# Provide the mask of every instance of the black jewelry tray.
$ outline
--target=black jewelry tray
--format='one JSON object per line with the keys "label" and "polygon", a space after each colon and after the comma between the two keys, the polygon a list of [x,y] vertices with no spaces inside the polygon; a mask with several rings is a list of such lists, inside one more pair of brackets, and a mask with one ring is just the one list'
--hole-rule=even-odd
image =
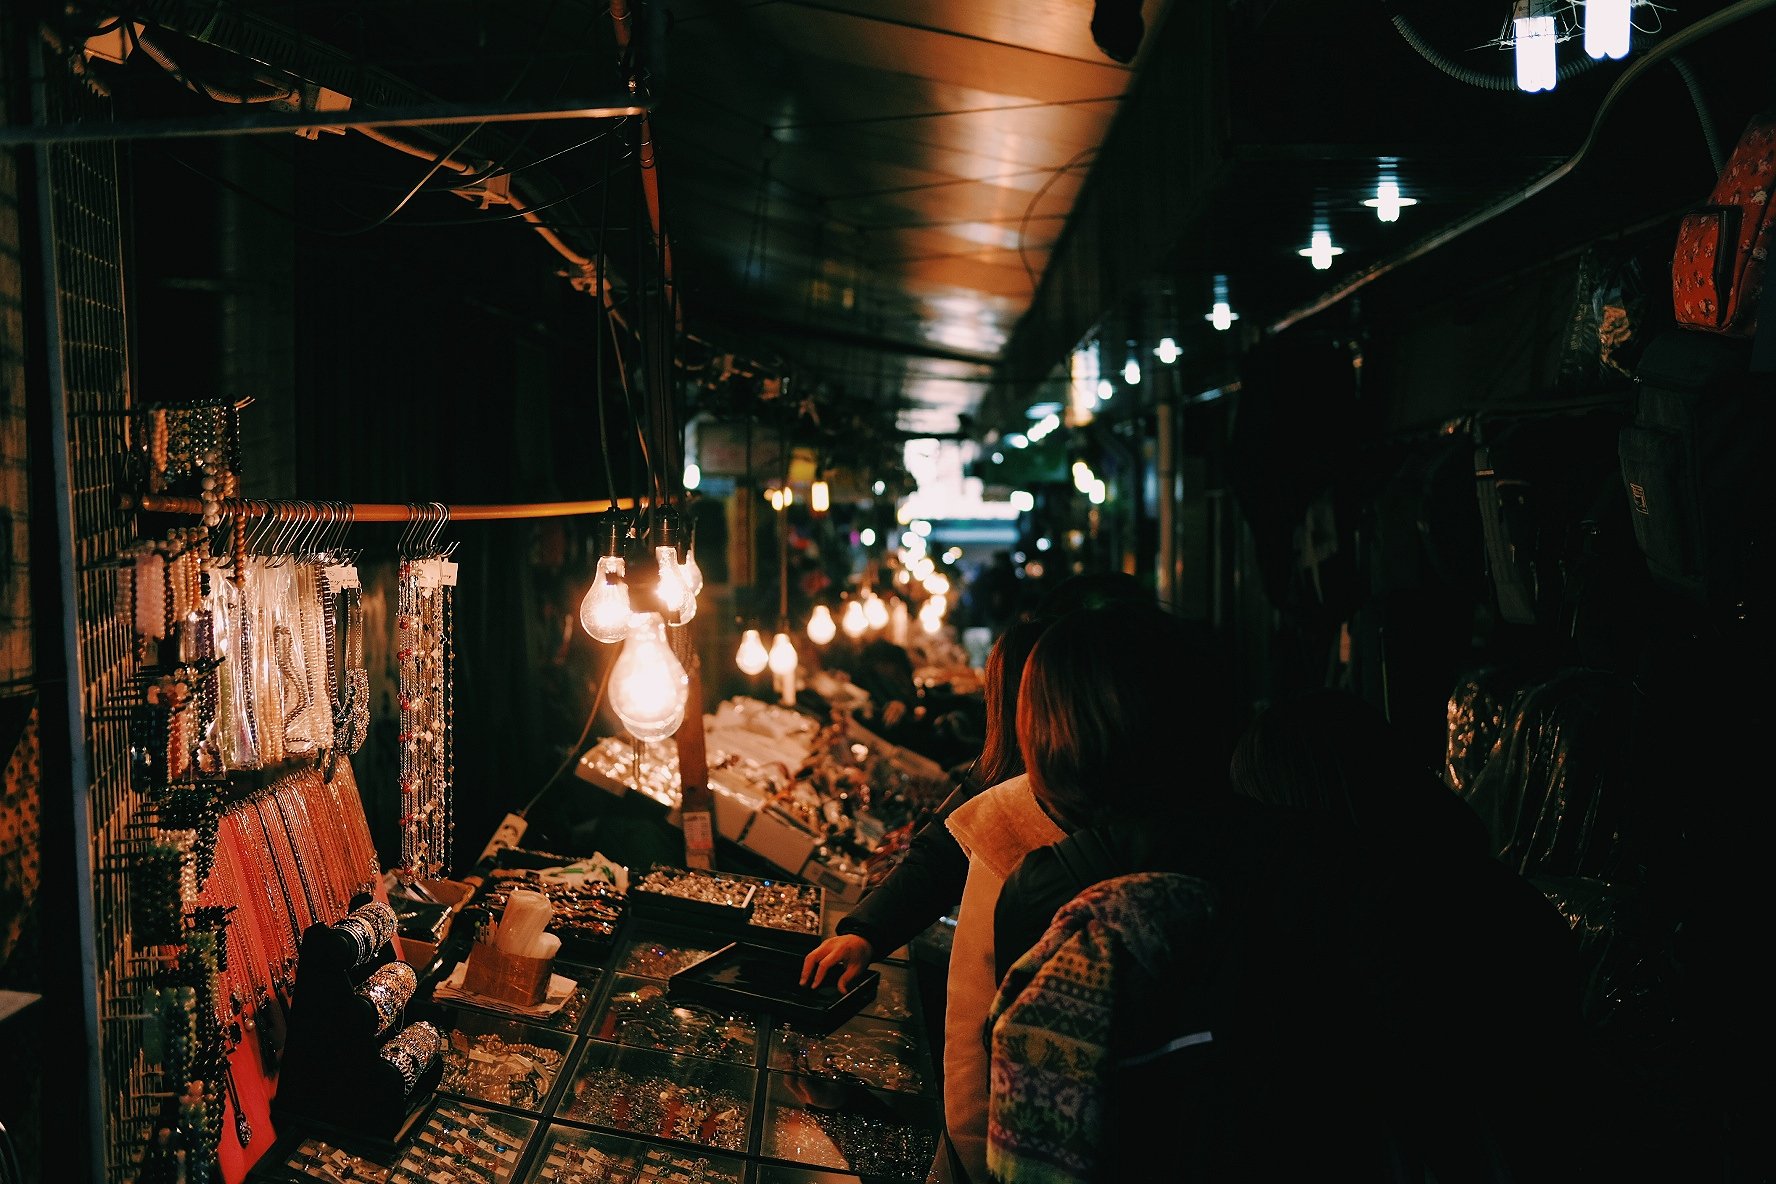
{"label": "black jewelry tray", "polygon": [[[826,893],[823,887],[787,878],[763,878],[731,872],[700,869],[692,870],[657,864],[647,875],[659,870],[670,874],[716,882],[743,891],[744,906],[688,898],[645,888],[646,875],[635,879],[628,894],[630,908],[636,915],[676,923],[692,924],[744,942],[779,946],[802,954],[821,942]],[[773,895],[791,891],[805,898],[809,927],[790,928],[768,923],[774,917],[766,905]]]}
{"label": "black jewelry tray", "polygon": [[881,977],[877,969],[866,969],[849,990],[840,992],[831,979],[817,989],[800,985],[803,955],[795,951],[747,942],[730,942],[670,977],[667,996],[721,1007],[770,1012],[782,1020],[812,1031],[828,1031],[856,1015],[875,995]]}
{"label": "black jewelry tray", "polygon": [[636,916],[699,925],[725,933],[732,933],[748,924],[751,917],[754,886],[749,884],[740,894],[743,902],[731,904],[718,901],[700,899],[657,890],[645,886],[648,878],[656,873],[692,879],[705,879],[731,888],[738,886],[737,878],[710,872],[694,871],[656,864],[645,875],[635,878],[628,895],[630,909]]}

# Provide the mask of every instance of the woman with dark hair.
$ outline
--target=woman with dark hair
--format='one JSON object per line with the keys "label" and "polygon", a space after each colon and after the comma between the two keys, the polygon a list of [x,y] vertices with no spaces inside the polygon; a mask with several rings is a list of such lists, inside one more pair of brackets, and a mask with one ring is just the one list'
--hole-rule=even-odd
{"label": "woman with dark hair", "polygon": [[1010,627],[991,647],[984,670],[985,736],[981,752],[970,766],[955,773],[956,786],[910,843],[905,855],[885,879],[836,925],[836,933],[804,957],[803,982],[818,985],[834,972],[839,986],[846,990],[869,964],[904,945],[961,900],[968,860],[944,823],[955,809],[987,787],[1012,778],[1023,771],[1015,727],[1019,683],[1027,657],[1044,625],[1029,621]]}
{"label": "woman with dark hair", "polygon": [[[1018,697],[1016,733],[1027,773],[984,791],[951,814],[947,824],[969,860],[948,969],[944,1045],[944,1100],[947,1140],[969,1182],[986,1184],[990,1064],[982,1029],[1003,973],[996,963],[995,911],[1005,879],[1029,853],[1062,841],[1070,831],[1169,795],[1183,808],[1195,795],[1223,787],[1234,697],[1213,639],[1151,603],[1118,602],[1074,610],[1056,618],[1039,637],[1026,664]],[[1180,735],[1179,720],[1197,721],[1201,726]],[[1055,910],[1051,908],[1038,922],[1038,934]]]}
{"label": "woman with dark hair", "polygon": [[[1178,1178],[1490,1182],[1561,1179],[1576,1162],[1556,1127],[1575,1113],[1555,1100],[1570,1068],[1577,995],[1558,915],[1489,858],[1467,807],[1411,759],[1380,713],[1343,692],[1316,692],[1273,705],[1241,732],[1182,712],[1166,734],[1177,748],[1232,755],[1230,779],[1135,769],[1119,782],[1099,776],[1093,763],[1106,735],[1103,708],[1064,694],[1095,647],[1080,636],[1072,675],[1052,665],[1046,636],[1026,672],[1019,724],[1031,781],[1062,815],[1082,821],[1059,843],[1031,852],[1006,881],[995,909],[995,968],[1005,983],[991,1010],[994,1086],[989,1165],[1010,1178],[1032,1163],[1077,1165],[1047,1179],[1135,1179],[1162,1156]],[[1102,1017],[1086,1050],[1055,1056],[1084,1013]],[[1130,907],[1144,898],[1194,901],[1192,918]],[[1055,1079],[1053,1064],[1093,1065],[1084,1080]]]}

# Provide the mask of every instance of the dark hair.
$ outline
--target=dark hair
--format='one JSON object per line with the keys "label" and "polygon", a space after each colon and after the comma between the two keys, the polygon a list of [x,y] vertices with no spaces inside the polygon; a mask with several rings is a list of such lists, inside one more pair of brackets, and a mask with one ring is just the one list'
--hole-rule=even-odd
{"label": "dark hair", "polygon": [[986,718],[984,744],[973,770],[974,779],[979,787],[991,786],[1022,772],[1024,766],[1018,738],[1017,721],[1020,683],[1029,654],[1044,628],[1041,622],[1021,622],[1010,626],[994,643],[985,662],[983,693]]}
{"label": "dark hair", "polygon": [[1462,846],[1485,843],[1484,825],[1472,808],[1443,783],[1431,766],[1414,761],[1405,738],[1377,707],[1353,692],[1331,688],[1295,692],[1260,711],[1237,741],[1228,769],[1233,791],[1245,797],[1346,822],[1373,838],[1392,833]]}
{"label": "dark hair", "polygon": [[1102,608],[1120,604],[1158,605],[1155,594],[1135,576],[1121,571],[1076,573],[1058,582],[1043,595],[1029,616],[1033,620],[1048,621],[1080,608]]}
{"label": "dark hair", "polygon": [[1079,608],[1058,618],[1045,628],[1025,665],[1016,726],[1027,771],[1037,796],[1069,826],[1085,826],[1113,814],[1152,815],[1213,793],[1224,793],[1229,745],[1244,714],[1223,653],[1212,634],[1201,632],[1153,603],[1124,603],[1102,608]]}

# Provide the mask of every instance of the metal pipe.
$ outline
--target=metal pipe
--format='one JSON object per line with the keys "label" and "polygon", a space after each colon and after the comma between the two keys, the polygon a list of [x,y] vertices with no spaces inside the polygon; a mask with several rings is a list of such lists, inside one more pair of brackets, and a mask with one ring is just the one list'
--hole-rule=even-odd
{"label": "metal pipe", "polygon": [[[448,505],[448,521],[509,520],[595,515],[613,508],[611,499],[538,503]],[[348,503],[346,512],[353,523],[430,521],[436,507],[427,505]],[[200,498],[157,494],[123,495],[120,508],[144,512],[199,516],[204,512]],[[300,500],[225,499],[219,504],[222,515],[243,518],[263,518],[322,503]],[[648,498],[618,498],[614,504],[617,509],[629,510],[649,504]]]}
{"label": "metal pipe", "polygon": [[76,122],[54,125],[38,123],[27,126],[0,127],[0,148],[19,145],[190,138],[262,134],[284,134],[307,129],[330,130],[613,118],[646,114],[653,105],[626,94],[614,97],[539,105],[528,103],[444,104],[364,110],[360,115],[328,111],[294,112],[231,112],[213,117],[145,120],[122,122]]}

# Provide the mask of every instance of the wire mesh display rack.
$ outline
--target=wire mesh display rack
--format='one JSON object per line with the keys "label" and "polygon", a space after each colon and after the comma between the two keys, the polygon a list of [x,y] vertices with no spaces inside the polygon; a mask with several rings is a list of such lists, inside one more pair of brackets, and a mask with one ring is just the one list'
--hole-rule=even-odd
{"label": "wire mesh display rack", "polygon": [[[136,951],[129,930],[128,878],[120,874],[125,845],[144,804],[131,785],[129,741],[124,705],[134,695],[137,666],[131,623],[117,612],[117,557],[131,540],[129,517],[119,508],[117,483],[127,454],[130,395],[129,339],[125,305],[123,193],[117,145],[101,142],[46,145],[38,156],[47,303],[46,367],[56,422],[58,493],[66,496],[63,590],[72,596],[63,621],[70,634],[71,708],[80,712],[72,763],[75,817],[87,820],[87,886],[78,910],[80,924],[90,927],[88,1013],[98,1080],[89,1083],[89,1104],[99,1118],[103,1179],[129,1181],[163,1101],[163,1082],[143,1057],[143,1037],[129,982],[156,951]],[[45,46],[35,115],[40,122],[111,119],[111,101],[72,74],[65,60]]]}

